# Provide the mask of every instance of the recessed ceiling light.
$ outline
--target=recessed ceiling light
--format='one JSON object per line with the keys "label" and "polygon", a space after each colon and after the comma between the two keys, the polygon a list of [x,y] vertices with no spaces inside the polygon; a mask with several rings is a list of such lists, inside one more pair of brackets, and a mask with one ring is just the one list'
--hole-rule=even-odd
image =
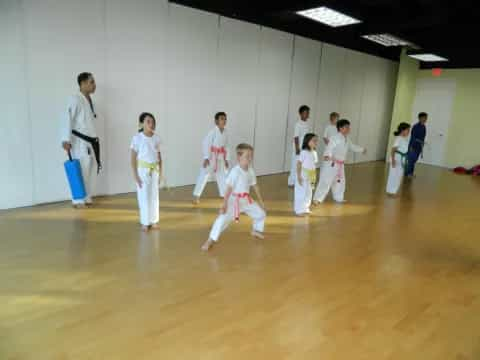
{"label": "recessed ceiling light", "polygon": [[379,34],[363,35],[362,37],[369,40],[380,44],[387,47],[396,46],[402,46],[413,45],[413,44],[407,41],[389,34],[383,33],[385,34]]}
{"label": "recessed ceiling light", "polygon": [[311,19],[322,23],[332,27],[338,27],[360,23],[362,21],[349,16],[324,6],[316,8],[296,12],[297,14]]}
{"label": "recessed ceiling light", "polygon": [[416,59],[422,61],[427,62],[431,62],[448,61],[448,59],[438,56],[434,54],[427,53],[424,53],[420,54],[408,54],[408,56]]}

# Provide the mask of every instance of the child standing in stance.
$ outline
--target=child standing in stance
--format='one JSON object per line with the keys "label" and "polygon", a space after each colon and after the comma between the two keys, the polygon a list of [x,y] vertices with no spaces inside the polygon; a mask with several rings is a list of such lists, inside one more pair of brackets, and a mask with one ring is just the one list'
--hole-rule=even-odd
{"label": "child standing in stance", "polygon": [[410,131],[410,124],[403,122],[399,124],[397,129],[394,133],[395,139],[391,152],[391,160],[389,169],[389,173],[386,190],[387,194],[394,195],[397,193],[402,182],[403,177],[407,167],[409,142],[408,138]]}
{"label": "child standing in stance", "polygon": [[[236,147],[238,165],[232,168],[226,180],[226,188],[223,205],[220,210],[220,214],[215,221],[213,225],[208,240],[200,247],[204,251],[208,251],[218,240],[220,235],[228,226],[232,220],[239,221],[239,217],[241,213],[245,213],[253,219],[252,236],[263,239],[264,225],[266,215],[262,196],[256,180],[256,176],[251,165],[253,154],[253,148],[251,145],[242,143]],[[253,200],[250,195],[250,187],[253,187],[257,197],[258,203]]]}
{"label": "child standing in stance", "polygon": [[344,164],[349,150],[359,153],[366,153],[366,149],[360,146],[353,144],[348,136],[350,132],[350,121],[343,119],[336,122],[338,133],[330,138],[327,146],[324,152],[324,161],[320,173],[320,178],[314,196],[314,205],[323,202],[331,189],[334,202],[344,203],[345,179]]}
{"label": "child standing in stance", "polygon": [[332,112],[330,115],[329,122],[324,131],[323,140],[325,145],[328,145],[330,138],[336,135],[338,131],[337,130],[336,124],[338,120],[340,115],[336,112]]}
{"label": "child standing in stance", "polygon": [[143,128],[140,132],[133,137],[131,144],[131,165],[137,188],[137,196],[142,230],[146,232],[153,227],[157,227],[159,219],[159,181],[162,169],[162,160],[160,150],[160,138],[154,133],[156,124],[154,116],[149,113],[141,113],[139,121]]}
{"label": "child standing in stance", "polygon": [[316,183],[316,164],[318,161],[318,156],[316,150],[318,139],[316,135],[312,133],[309,133],[305,135],[300,154],[297,161],[297,175],[294,194],[294,211],[297,216],[302,216],[310,214],[310,207],[312,200],[313,190]]}
{"label": "child standing in stance", "polygon": [[210,177],[213,178],[217,181],[218,189],[220,197],[223,197],[225,193],[225,178],[226,178],[229,165],[228,160],[229,160],[228,139],[226,127],[227,117],[226,112],[219,112],[215,114],[215,128],[212,129],[203,140],[202,147],[203,162],[193,193],[193,203],[198,204],[202,193]]}

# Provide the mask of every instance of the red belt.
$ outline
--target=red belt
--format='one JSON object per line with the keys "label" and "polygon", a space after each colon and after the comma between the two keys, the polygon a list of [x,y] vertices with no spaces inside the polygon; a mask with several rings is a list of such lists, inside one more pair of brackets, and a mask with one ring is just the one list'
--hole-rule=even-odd
{"label": "red belt", "polygon": [[219,155],[223,155],[224,161],[226,161],[226,149],[223,147],[219,147],[211,146],[210,151],[214,159],[211,160],[214,160],[214,172],[216,172],[218,167],[217,164]]}
{"label": "red belt", "polygon": [[234,202],[234,217],[236,222],[240,221],[239,220],[240,212],[240,199],[244,198],[247,199],[248,203],[251,204],[253,203],[253,199],[251,197],[249,193],[233,193],[232,195],[235,197]]}
{"label": "red belt", "polygon": [[337,182],[340,183],[344,176],[344,170],[343,172],[344,166],[344,161],[338,160],[333,160],[332,163],[332,167],[336,166],[335,165],[335,164],[339,165],[337,170],[336,179]]}

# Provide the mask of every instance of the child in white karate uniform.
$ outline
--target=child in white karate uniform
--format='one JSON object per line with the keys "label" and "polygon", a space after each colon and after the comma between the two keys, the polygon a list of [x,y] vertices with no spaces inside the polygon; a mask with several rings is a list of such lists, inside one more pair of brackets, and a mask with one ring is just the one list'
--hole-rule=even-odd
{"label": "child in white karate uniform", "polygon": [[[253,222],[252,236],[263,239],[264,225],[266,215],[262,196],[256,180],[256,176],[251,164],[253,153],[253,146],[246,144],[239,144],[236,149],[238,165],[231,170],[226,180],[227,186],[223,204],[220,210],[220,214],[215,221],[213,225],[208,239],[202,246],[202,251],[208,251],[212,245],[218,241],[220,235],[228,226],[232,220],[239,221],[239,217],[241,213],[245,213],[252,218]],[[258,200],[258,204],[250,196],[250,187],[254,188]]]}
{"label": "child in white karate uniform", "polygon": [[336,112],[332,112],[329,119],[329,123],[325,128],[323,138],[325,145],[328,145],[329,139],[335,135],[336,135],[338,131],[337,130],[336,124],[339,118],[339,114]]}
{"label": "child in white karate uniform", "polygon": [[290,174],[288,180],[288,186],[293,187],[296,181],[297,167],[297,159],[300,154],[301,148],[303,141],[305,135],[312,132],[311,125],[308,120],[309,119],[310,109],[307,105],[302,105],[299,109],[299,119],[296,123],[294,129],[293,145],[293,149],[291,163],[291,169]]}
{"label": "child in white karate uniform", "polygon": [[153,227],[156,227],[159,220],[159,179],[161,178],[162,166],[162,160],[160,150],[160,138],[154,132],[156,124],[154,116],[149,113],[142,113],[139,119],[140,125],[141,123],[144,129],[133,137],[131,145],[131,164],[135,181],[137,186],[137,194],[140,216],[140,221],[143,231],[147,231]]}
{"label": "child in white karate uniform", "polygon": [[348,136],[350,129],[350,122],[345,119],[337,121],[337,128],[338,132],[335,136],[331,137],[327,146],[324,152],[324,161],[321,168],[319,181],[314,196],[314,205],[323,202],[331,189],[334,201],[341,203],[344,202],[345,182],[344,164],[348,150],[360,153],[366,153],[365,149],[352,143]]}
{"label": "child in white karate uniform", "polygon": [[297,161],[297,180],[295,184],[294,199],[294,211],[297,216],[302,216],[310,214],[310,206],[312,201],[313,189],[316,183],[316,164],[318,161],[318,156],[316,150],[318,139],[316,135],[312,133],[306,134],[302,145],[302,149]]}
{"label": "child in white karate uniform", "polygon": [[389,168],[389,173],[386,190],[387,194],[394,195],[398,192],[400,186],[406,169],[406,165],[408,157],[408,151],[409,141],[408,137],[410,132],[410,124],[403,122],[399,124],[397,129],[394,133],[395,139],[391,152],[391,160]]}
{"label": "child in white karate uniform", "polygon": [[210,131],[204,139],[202,144],[203,162],[193,193],[193,203],[198,204],[201,195],[209,179],[213,177],[216,180],[220,197],[223,197],[225,193],[225,181],[229,165],[229,156],[227,131],[225,127],[226,126],[227,116],[225,112],[218,112],[215,116],[215,121],[216,127]]}

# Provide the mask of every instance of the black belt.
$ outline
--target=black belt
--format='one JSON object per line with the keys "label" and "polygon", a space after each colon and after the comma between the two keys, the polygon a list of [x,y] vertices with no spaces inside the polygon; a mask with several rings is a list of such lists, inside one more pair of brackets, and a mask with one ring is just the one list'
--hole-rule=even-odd
{"label": "black belt", "polygon": [[87,142],[92,146],[97,164],[97,174],[99,173],[102,168],[101,162],[100,159],[100,142],[98,137],[91,137],[83,134],[75,130],[72,130],[72,134],[83,140]]}

